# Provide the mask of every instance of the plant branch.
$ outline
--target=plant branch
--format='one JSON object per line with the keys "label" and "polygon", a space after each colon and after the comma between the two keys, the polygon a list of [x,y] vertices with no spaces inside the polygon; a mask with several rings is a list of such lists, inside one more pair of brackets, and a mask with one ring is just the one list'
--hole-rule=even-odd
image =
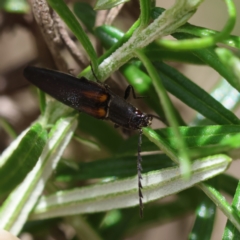
{"label": "plant branch", "polygon": [[67,72],[68,70],[67,64],[62,56],[61,57],[60,50],[60,41],[61,41],[59,37],[54,30],[54,22],[50,13],[50,10],[46,1],[44,0],[31,0],[33,14],[37,23],[38,23],[46,43],[54,59],[55,63],[59,70]]}
{"label": "plant branch", "polygon": [[[177,28],[186,23],[189,18],[193,15],[196,10],[198,6],[203,0],[192,1],[190,0],[178,0],[172,8],[168,9],[146,28],[138,34],[133,34],[131,38],[124,44],[120,47],[99,65],[99,76],[98,76],[101,80],[105,80],[111,73],[115,71],[121,66],[135,56],[134,52],[136,49],[143,48],[156,39],[160,37],[168,35],[174,32]],[[90,79],[93,78],[92,73],[89,72],[86,77]]]}

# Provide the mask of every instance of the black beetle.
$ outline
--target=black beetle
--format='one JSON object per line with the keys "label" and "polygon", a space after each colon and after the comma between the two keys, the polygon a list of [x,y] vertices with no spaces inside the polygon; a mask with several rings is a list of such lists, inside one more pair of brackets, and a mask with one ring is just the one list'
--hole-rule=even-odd
{"label": "black beetle", "polygon": [[26,79],[42,90],[61,102],[77,110],[88,114],[96,118],[111,120],[116,126],[120,126],[126,129],[139,130],[138,155],[137,161],[138,181],[140,213],[141,218],[143,214],[143,207],[142,200],[143,196],[141,190],[142,187],[141,182],[142,177],[141,174],[142,169],[141,164],[142,159],[140,154],[141,150],[142,134],[142,128],[151,125],[152,118],[156,116],[143,113],[135,107],[126,101],[132,90],[133,97],[137,99],[133,88],[130,84],[125,92],[124,98],[121,97],[112,92],[106,84],[97,82],[90,81],[83,77],[77,78],[71,75],[60,72],[47,69],[29,66],[24,69],[24,75]]}

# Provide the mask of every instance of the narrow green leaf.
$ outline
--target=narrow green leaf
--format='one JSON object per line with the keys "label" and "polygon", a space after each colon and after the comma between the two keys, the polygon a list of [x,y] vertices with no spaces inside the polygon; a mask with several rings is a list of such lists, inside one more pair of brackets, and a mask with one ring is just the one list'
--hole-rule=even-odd
{"label": "narrow green leaf", "polygon": [[[206,146],[213,147],[214,145],[218,146],[219,152],[222,152],[224,147],[228,147],[228,151],[235,149],[240,147],[239,136],[240,138],[240,126],[234,125],[223,126],[221,125],[211,126],[186,127],[179,127],[179,130],[185,141],[188,148],[192,148]],[[119,156],[135,154],[136,152],[136,144],[139,136],[135,135],[124,142],[124,143],[119,150],[118,154]],[[160,135],[162,140],[166,141],[166,145],[176,150],[178,147],[174,141],[175,136],[173,130],[170,128],[161,129],[155,130],[155,133]],[[143,136],[142,141],[142,151],[158,151],[160,147],[158,147],[147,139],[146,136]]]}
{"label": "narrow green leaf", "polygon": [[[211,96],[219,102],[227,109],[232,111],[233,113],[235,109],[236,110],[239,105],[240,101],[240,93],[234,88],[223,78],[221,78],[218,82],[213,88],[210,93]],[[192,120],[191,125],[210,125],[213,123],[208,119],[207,119],[202,115],[199,112],[195,117],[193,121]]]}
{"label": "narrow green leaf", "polygon": [[14,235],[18,235],[21,229],[25,223],[28,218],[29,214],[36,203],[44,188],[46,182],[54,170],[63,152],[71,138],[75,129],[77,125],[76,117],[60,119],[52,129],[49,135],[49,139],[45,146],[37,164],[35,166],[20,185],[13,191],[11,193],[3,204],[0,210],[0,228],[5,229],[9,231]]}
{"label": "narrow green leaf", "polygon": [[228,71],[224,64],[221,61],[215,52],[215,48],[209,48],[205,49],[192,51],[194,52],[192,53],[204,62],[214,69],[222,76],[234,87],[236,87],[234,83],[234,74],[233,76],[232,72]]}
{"label": "narrow green leaf", "polygon": [[[240,230],[235,227],[233,223],[229,220],[228,220],[224,231],[223,240],[236,240],[240,238]],[[238,182],[238,185],[235,193],[234,196],[232,204],[232,207],[238,214],[239,217],[240,205],[240,182]]]}
{"label": "narrow green leaf", "polygon": [[106,121],[99,121],[99,120],[85,114],[80,114],[79,117],[79,124],[78,128],[83,132],[88,134],[92,137],[90,138],[94,138],[98,141],[99,145],[105,148],[109,151],[113,153],[115,153],[119,147],[123,142],[124,141],[121,135],[114,129],[113,124],[108,124],[108,122]]}
{"label": "narrow green leaf", "polygon": [[[159,7],[156,7],[152,8],[151,12],[151,16],[153,20],[157,19],[165,10],[166,12],[166,9]],[[185,25],[184,23],[183,27]]]}
{"label": "narrow green leaf", "polygon": [[7,132],[10,137],[14,139],[17,137],[17,134],[9,122],[5,119],[1,117],[0,118],[0,127],[2,127],[5,131],[6,132]]}
{"label": "narrow green leaf", "polygon": [[[159,134],[154,130],[150,128],[143,128],[143,134],[152,142],[162,151],[175,162],[175,163],[180,164],[180,158],[177,153],[178,153],[178,148],[176,149],[175,147],[175,149],[171,146],[170,145],[161,133]],[[175,139],[174,138],[175,143],[174,144],[176,143]],[[174,134],[175,132],[173,128]]]}
{"label": "narrow green leaf", "polygon": [[[119,178],[132,176],[136,174],[136,156],[126,156],[122,157],[113,157],[105,159],[101,159],[91,162],[81,162],[77,164],[77,167],[67,167],[63,164],[59,164],[57,171],[57,180],[62,181],[72,181],[89,179],[96,178],[115,177]],[[164,168],[171,167],[176,165],[164,154],[156,154],[152,155],[147,155],[142,157],[143,159],[142,168],[143,166],[143,173],[146,173],[150,171],[163,169]]]}
{"label": "narrow green leaf", "polygon": [[9,192],[19,184],[20,184],[25,177],[32,169],[35,165],[42,151],[47,139],[47,132],[43,129],[39,123],[35,123],[29,130],[18,145],[17,149],[14,150],[10,156],[6,159],[5,164],[0,167],[0,174],[1,178],[0,185],[0,194],[4,194]]}
{"label": "narrow green leaf", "polygon": [[239,124],[240,120],[230,111],[217,101],[210,95],[179,72],[175,69],[163,63],[156,63],[155,65],[158,71],[167,90],[180,99],[189,106],[196,110],[209,119],[218,124]]}
{"label": "narrow green leaf", "polygon": [[46,108],[46,96],[45,92],[41,91],[43,90],[38,89],[38,95],[40,110],[42,115],[44,115]]}
{"label": "narrow green leaf", "polygon": [[232,81],[230,84],[240,91],[240,59],[231,52],[230,50],[221,48],[218,48],[217,47],[216,52],[222,63],[230,74],[232,74]]}
{"label": "narrow green leaf", "polygon": [[87,35],[73,14],[69,9],[66,4],[63,0],[48,0],[49,5],[54,9],[65,23],[81,43],[83,46],[89,57],[93,67],[93,69],[96,74],[98,73],[98,69],[97,56],[95,51]]}
{"label": "narrow green leaf", "polygon": [[93,33],[93,29],[95,24],[96,16],[96,12],[95,12],[90,4],[83,2],[75,2],[73,8],[74,12],[76,15],[86,27],[87,28],[89,32]]}
{"label": "narrow green leaf", "polygon": [[[55,194],[40,199],[31,216],[30,219],[42,219],[75,214],[89,213],[107,211],[112,209],[125,208],[138,205],[138,194],[137,177],[134,177],[107,183],[97,184],[90,187],[85,187],[77,189],[58,192]],[[174,167],[163,170],[150,172],[147,174],[143,174],[142,182],[143,186],[144,203],[162,198],[169,195],[190,187],[201,181],[203,181],[216,175],[221,173],[226,170],[230,162],[230,158],[224,155],[217,155],[196,161],[192,165],[192,176],[188,181],[181,176],[179,167]]]}
{"label": "narrow green leaf", "polygon": [[164,60],[169,61],[180,62],[194,64],[201,65],[205,64],[205,63],[191,52],[189,51],[181,52],[177,52],[171,51],[164,49],[160,48],[157,44],[151,44],[142,50],[144,51],[144,52],[148,58],[152,61],[160,61]]}
{"label": "narrow green leaf", "polygon": [[9,147],[4,150],[0,157],[0,169],[5,164],[8,159],[13,153],[17,148],[19,144],[26,134],[28,132],[29,128],[26,129],[11,143]]}
{"label": "narrow green leaf", "polygon": [[53,126],[58,120],[64,116],[75,115],[76,115],[76,111],[64,104],[58,101],[54,101],[56,100],[52,101],[48,101],[45,111],[43,116],[41,116],[40,120],[39,120],[41,124],[47,128],[49,128]]}
{"label": "narrow green leaf", "polygon": [[122,4],[129,1],[130,0],[98,0],[95,5],[94,9],[97,10],[101,10],[110,9],[117,6],[117,5]]}
{"label": "narrow green leaf", "polygon": [[198,186],[199,188],[205,192],[205,193],[216,205],[227,217],[230,222],[240,231],[240,217],[238,213],[238,211],[228,203],[223,195],[216,189],[214,185],[208,184],[211,182],[207,182],[205,183],[199,183]]}
{"label": "narrow green leaf", "polygon": [[100,147],[99,146],[96,142],[89,140],[85,138],[79,137],[81,136],[74,135],[74,139],[81,144],[87,147],[92,149],[94,151],[100,151]]}
{"label": "narrow green leaf", "polygon": [[[125,233],[128,232],[138,232],[144,229],[156,224],[161,225],[161,223],[172,221],[177,218],[183,217],[185,215],[194,211],[202,198],[202,192],[196,188],[190,188],[192,189],[185,190],[178,194],[171,201],[161,202],[163,203],[156,202],[150,203],[145,209],[144,214],[144,218],[140,219],[137,213],[138,211],[138,207],[128,208],[129,209],[113,210],[107,213],[107,217],[112,213],[119,216],[117,223],[110,225],[104,224],[105,217],[102,221],[102,226],[100,230],[102,235],[104,239],[113,239],[120,240],[124,239]],[[88,215],[88,220],[92,223],[94,222],[94,218],[96,214]],[[94,225],[92,226],[96,227],[99,225]]]}
{"label": "narrow green leaf", "polygon": [[188,239],[191,240],[207,240],[211,239],[211,236],[213,228],[216,211],[216,206],[206,195],[202,200],[197,209],[195,222],[192,230],[190,234]]}
{"label": "narrow green leaf", "polygon": [[[221,61],[215,52],[216,46],[213,47],[209,47],[204,49],[198,50],[192,50],[192,53],[202,61],[214,69],[222,76],[234,87],[236,86],[232,85],[232,82],[234,82],[234,77],[231,71],[230,73],[225,66]],[[192,38],[192,36],[187,34],[179,33],[174,33],[173,36],[179,40],[188,38]]]}

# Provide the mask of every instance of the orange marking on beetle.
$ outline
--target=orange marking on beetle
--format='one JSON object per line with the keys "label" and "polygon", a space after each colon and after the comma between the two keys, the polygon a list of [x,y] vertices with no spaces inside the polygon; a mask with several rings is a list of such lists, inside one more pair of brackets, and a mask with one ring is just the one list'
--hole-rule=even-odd
{"label": "orange marking on beetle", "polygon": [[83,91],[82,93],[84,96],[93,100],[95,100],[99,102],[105,102],[109,97],[107,94],[103,93],[99,93],[88,91]]}
{"label": "orange marking on beetle", "polygon": [[88,114],[97,118],[105,118],[107,113],[107,111],[103,108],[94,108],[82,107],[82,110]]}
{"label": "orange marking on beetle", "polygon": [[102,94],[99,99],[100,102],[105,102],[108,98],[109,96],[106,94]]}

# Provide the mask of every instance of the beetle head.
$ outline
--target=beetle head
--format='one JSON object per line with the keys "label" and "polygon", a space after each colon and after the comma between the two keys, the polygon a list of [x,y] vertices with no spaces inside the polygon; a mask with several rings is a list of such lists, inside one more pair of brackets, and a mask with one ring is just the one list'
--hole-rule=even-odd
{"label": "beetle head", "polygon": [[141,129],[142,127],[146,127],[151,125],[152,121],[152,116],[148,115],[144,113],[143,113],[137,109],[135,112],[135,114],[131,119],[130,125],[132,129]]}

